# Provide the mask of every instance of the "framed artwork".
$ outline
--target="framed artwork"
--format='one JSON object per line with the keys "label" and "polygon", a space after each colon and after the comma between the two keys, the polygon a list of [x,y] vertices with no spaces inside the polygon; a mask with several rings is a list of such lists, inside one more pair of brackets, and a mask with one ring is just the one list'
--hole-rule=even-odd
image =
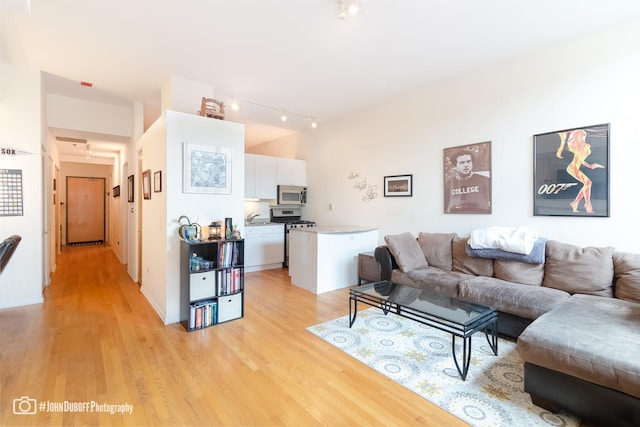
{"label": "framed artwork", "polygon": [[154,192],[161,192],[162,190],[162,171],[158,171],[154,172]]}
{"label": "framed artwork", "polygon": [[184,151],[183,164],[183,193],[198,193],[231,194],[231,148],[205,145],[198,145],[184,142],[183,147]]}
{"label": "framed artwork", "polygon": [[534,216],[572,216],[609,217],[609,146],[610,124],[601,124],[586,127],[569,129],[534,135]]}
{"label": "framed artwork", "polygon": [[120,197],[120,185],[116,185],[118,186],[113,187],[113,197],[115,198]]}
{"label": "framed artwork", "polygon": [[150,170],[146,170],[142,172],[143,194],[143,198],[146,200],[151,199],[151,172]]}
{"label": "framed artwork", "polygon": [[384,176],[384,197],[412,197],[412,173],[407,175]]}
{"label": "framed artwork", "polygon": [[128,202],[134,202],[134,175],[130,175],[128,178]]}
{"label": "framed artwork", "polygon": [[492,214],[491,141],[479,143],[448,148],[444,149],[443,157],[444,185],[444,212],[455,214]]}

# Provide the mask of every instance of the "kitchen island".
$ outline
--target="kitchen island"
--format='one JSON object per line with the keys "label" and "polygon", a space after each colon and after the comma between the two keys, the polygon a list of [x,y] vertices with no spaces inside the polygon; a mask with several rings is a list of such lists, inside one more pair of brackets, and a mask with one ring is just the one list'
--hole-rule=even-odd
{"label": "kitchen island", "polygon": [[376,228],[359,226],[323,226],[325,227],[302,228],[290,230],[289,239],[289,273],[292,284],[318,294],[358,284],[357,263],[358,253],[374,250],[378,243],[378,232]]}

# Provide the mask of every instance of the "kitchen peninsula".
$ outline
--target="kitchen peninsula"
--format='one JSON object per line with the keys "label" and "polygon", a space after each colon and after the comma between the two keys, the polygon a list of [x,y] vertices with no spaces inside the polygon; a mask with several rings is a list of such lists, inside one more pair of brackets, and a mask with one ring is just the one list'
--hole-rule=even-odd
{"label": "kitchen peninsula", "polygon": [[289,264],[289,272],[292,284],[318,294],[358,284],[357,269],[357,259],[359,253],[373,251],[378,243],[378,232],[376,228],[357,226],[324,226],[326,227],[303,228],[291,230],[289,240],[290,247]]}

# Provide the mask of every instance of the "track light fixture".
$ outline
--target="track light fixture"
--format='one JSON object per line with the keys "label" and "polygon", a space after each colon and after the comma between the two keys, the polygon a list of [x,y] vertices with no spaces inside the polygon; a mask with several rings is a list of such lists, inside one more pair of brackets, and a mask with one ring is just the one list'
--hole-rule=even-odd
{"label": "track light fixture", "polygon": [[234,111],[238,111],[240,108],[240,103],[244,103],[253,105],[273,110],[277,112],[282,122],[286,122],[291,115],[296,116],[304,118],[310,120],[310,126],[313,130],[317,128],[317,121],[315,117],[314,117],[299,113],[274,107],[240,98],[234,97],[231,104],[231,109]]}
{"label": "track light fixture", "polygon": [[357,14],[360,9],[359,0],[337,0],[340,7],[339,19],[344,20],[348,19],[349,17]]}

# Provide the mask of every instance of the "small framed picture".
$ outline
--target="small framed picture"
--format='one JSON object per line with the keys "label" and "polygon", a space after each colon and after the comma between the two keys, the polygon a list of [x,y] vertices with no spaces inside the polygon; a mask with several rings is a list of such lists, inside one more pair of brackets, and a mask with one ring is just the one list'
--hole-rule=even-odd
{"label": "small framed picture", "polygon": [[412,197],[412,173],[407,175],[384,176],[384,197]]}
{"label": "small framed picture", "polygon": [[128,202],[133,204],[134,200],[134,175],[130,175],[129,177],[128,175],[128,194],[127,192],[128,198]]}
{"label": "small framed picture", "polygon": [[143,188],[143,198],[146,200],[151,199],[151,183],[150,178],[151,172],[150,170],[146,170],[142,172]]}
{"label": "small framed picture", "polygon": [[120,197],[120,185],[116,185],[118,186],[113,187],[113,197],[115,198]]}
{"label": "small framed picture", "polygon": [[162,190],[162,171],[158,171],[154,172],[154,192],[161,192]]}

